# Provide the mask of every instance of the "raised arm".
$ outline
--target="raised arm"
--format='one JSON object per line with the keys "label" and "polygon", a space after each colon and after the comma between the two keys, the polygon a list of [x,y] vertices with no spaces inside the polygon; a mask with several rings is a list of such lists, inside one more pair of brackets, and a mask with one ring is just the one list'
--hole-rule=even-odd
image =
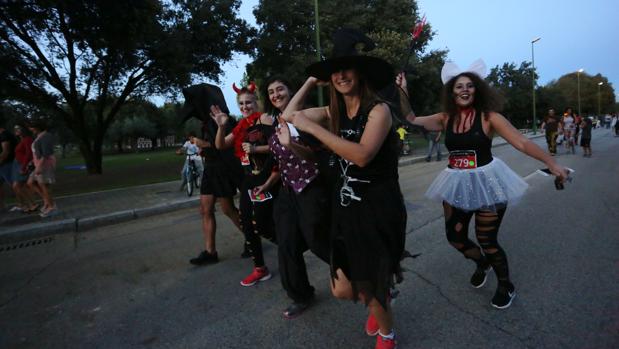
{"label": "raised arm", "polygon": [[492,130],[496,131],[498,135],[504,138],[504,139],[518,150],[529,156],[534,158],[546,164],[546,165],[554,175],[562,179],[567,178],[567,172],[565,168],[558,165],[552,157],[529,139],[522,134],[507,120],[500,114],[492,112],[489,115],[489,120]]}
{"label": "raised arm", "polygon": [[[292,98],[281,115],[284,120],[288,122],[293,122],[294,116],[294,112],[301,110],[305,102],[307,96],[314,87],[318,86],[319,80],[314,77],[308,77],[308,78],[303,85]],[[322,123],[326,118],[328,116],[327,107],[320,107],[316,108],[304,109],[305,116],[318,123]]]}
{"label": "raised arm", "polygon": [[339,137],[321,126],[304,115],[304,111],[295,113],[294,124],[297,128],[313,135],[336,154],[360,167],[366,166],[376,155],[383,143],[392,125],[391,114],[386,104],[378,104],[370,111],[365,129],[359,143],[352,142]]}
{"label": "raised arm", "polygon": [[[409,122],[415,125],[420,126],[429,131],[443,131],[446,125],[447,115],[443,113],[439,113],[427,116],[416,116],[412,110],[406,117]],[[400,72],[396,77],[396,84],[402,91],[406,97],[410,97],[408,95],[407,83],[404,72]]]}
{"label": "raised arm", "polygon": [[234,141],[234,137],[233,133],[225,135],[226,124],[229,118],[227,114],[223,113],[218,106],[211,106],[211,116],[217,124],[218,128],[215,139],[215,147],[218,149],[224,149],[232,147]]}

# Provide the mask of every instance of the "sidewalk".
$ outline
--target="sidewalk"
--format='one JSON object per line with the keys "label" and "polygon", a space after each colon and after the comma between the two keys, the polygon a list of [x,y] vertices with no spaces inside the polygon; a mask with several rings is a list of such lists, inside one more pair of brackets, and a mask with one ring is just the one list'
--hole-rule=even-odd
{"label": "sidewalk", "polygon": [[[0,251],[17,248],[26,243],[37,243],[37,239],[64,233],[80,233],[98,227],[169,212],[181,209],[199,206],[199,191],[194,193],[193,197],[188,197],[185,192],[179,191],[180,181],[177,181],[75,195],[56,198],[57,205],[61,213],[53,217],[41,218],[35,214],[28,214],[4,211],[0,213]],[[404,156],[399,161],[400,167],[422,162],[425,163],[425,156],[427,149],[415,149],[412,155]],[[502,138],[496,136],[493,140],[493,146],[499,146],[506,143]],[[543,137],[540,133],[536,135],[528,134],[529,138]]]}

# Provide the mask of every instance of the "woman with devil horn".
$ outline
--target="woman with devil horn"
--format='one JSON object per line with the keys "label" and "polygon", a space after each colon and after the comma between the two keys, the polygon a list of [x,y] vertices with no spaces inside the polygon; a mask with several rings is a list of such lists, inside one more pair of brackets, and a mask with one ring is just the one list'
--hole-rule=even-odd
{"label": "woman with devil horn", "polygon": [[279,172],[269,150],[268,140],[274,132],[273,120],[272,116],[258,111],[256,91],[256,86],[252,81],[249,86],[240,88],[233,84],[233,88],[237,95],[238,105],[243,117],[230,134],[225,135],[225,127],[230,118],[216,106],[211,106],[211,115],[218,125],[218,129],[215,141],[216,149],[223,149],[234,147],[234,153],[240,159],[244,169],[244,177],[241,185],[240,198],[240,218],[242,230],[245,236],[247,246],[252,258],[254,265],[252,272],[240,282],[242,286],[252,286],[259,282],[269,280],[272,276],[265,264],[262,248],[261,236],[275,242],[274,224],[272,215],[273,209],[273,197],[278,193],[276,184],[279,180]]}

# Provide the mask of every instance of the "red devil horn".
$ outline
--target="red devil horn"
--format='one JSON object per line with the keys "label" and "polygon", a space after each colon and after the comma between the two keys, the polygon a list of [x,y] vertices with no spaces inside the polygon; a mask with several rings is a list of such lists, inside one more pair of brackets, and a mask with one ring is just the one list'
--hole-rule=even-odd
{"label": "red devil horn", "polygon": [[254,82],[253,81],[249,83],[248,90],[252,93],[254,93],[256,88],[256,86]]}
{"label": "red devil horn", "polygon": [[234,82],[232,86],[232,87],[236,94],[239,94],[241,91],[238,87],[237,88]]}

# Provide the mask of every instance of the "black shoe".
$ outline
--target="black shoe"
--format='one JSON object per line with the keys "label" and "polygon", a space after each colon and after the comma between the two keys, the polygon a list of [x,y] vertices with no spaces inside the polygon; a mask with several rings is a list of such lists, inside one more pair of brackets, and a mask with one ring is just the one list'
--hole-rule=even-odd
{"label": "black shoe", "polygon": [[299,316],[310,306],[312,299],[309,300],[304,302],[294,302],[288,307],[284,310],[283,315],[285,318],[290,320],[295,318]]}
{"label": "black shoe", "polygon": [[442,157],[441,159],[441,156],[437,156],[437,157],[436,161],[439,162],[437,161],[441,161]]}
{"label": "black shoe", "polygon": [[486,268],[478,266],[475,271],[473,275],[471,276],[470,281],[471,285],[475,288],[481,288],[486,283],[487,277],[487,273],[491,268],[490,266],[486,267]]}
{"label": "black shoe", "polygon": [[515,291],[515,287],[511,284],[509,286],[505,286],[499,285],[491,302],[492,306],[498,309],[503,309],[508,308],[511,304],[516,295]]}
{"label": "black shoe", "polygon": [[213,264],[218,262],[218,257],[217,252],[211,253],[213,254],[206,252],[208,251],[202,251],[199,256],[190,260],[190,263],[194,265],[200,265]]}
{"label": "black shoe", "polygon": [[247,246],[248,245],[244,245],[244,250],[241,255],[241,258],[248,258],[252,257],[252,255]]}
{"label": "black shoe", "polygon": [[431,157],[426,157],[425,160],[426,162],[430,162],[431,161]]}

